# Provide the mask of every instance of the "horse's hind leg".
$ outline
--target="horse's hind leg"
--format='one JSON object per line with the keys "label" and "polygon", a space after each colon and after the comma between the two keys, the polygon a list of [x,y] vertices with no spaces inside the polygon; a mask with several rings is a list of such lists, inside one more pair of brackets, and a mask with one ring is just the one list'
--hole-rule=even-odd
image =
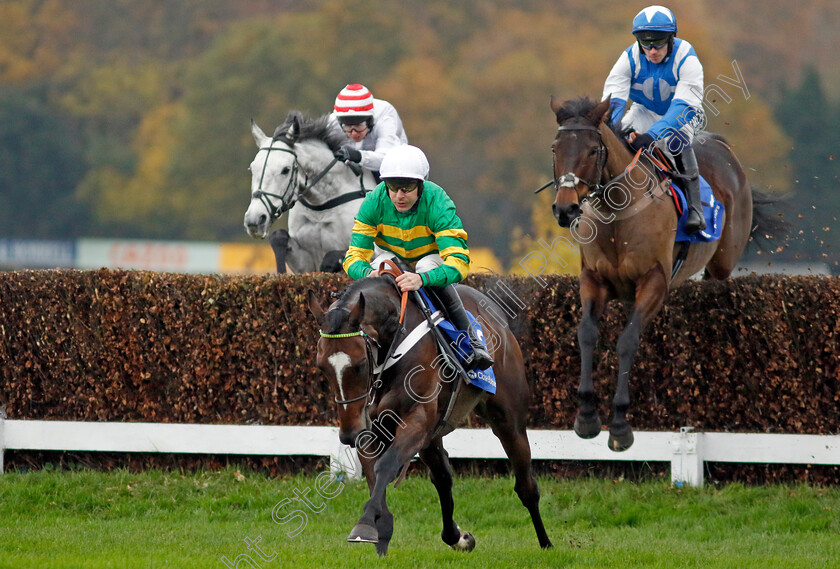
{"label": "horse's hind leg", "polygon": [[468,532],[463,532],[453,518],[454,508],[454,503],[452,495],[452,489],[453,483],[451,466],[448,459],[448,455],[442,445],[441,439],[437,438],[426,448],[419,453],[421,459],[428,467],[430,471],[430,478],[438,493],[440,501],[443,526],[441,537],[446,544],[457,550],[470,551],[475,547],[475,538]]}
{"label": "horse's hind leg", "polygon": [[632,446],[634,439],[631,427],[625,417],[630,404],[629,381],[629,372],[638,349],[642,330],[659,311],[663,305],[667,292],[667,279],[662,265],[658,264],[636,282],[636,295],[634,307],[626,327],[620,336],[617,345],[619,364],[616,392],[613,402],[613,417],[610,428],[609,448],[615,451],[623,451]]}
{"label": "horse's hind leg", "polygon": [[578,391],[579,399],[579,410],[575,419],[574,428],[577,435],[586,439],[593,438],[599,434],[601,429],[601,422],[592,378],[593,356],[598,337],[598,320],[603,313],[607,303],[609,290],[606,284],[598,274],[587,269],[583,269],[580,278],[580,294],[582,305],[582,314],[578,329],[578,339],[581,355],[581,373]]}
{"label": "horse's hind leg", "polygon": [[486,416],[491,423],[493,433],[500,441],[513,467],[515,479],[515,490],[521,502],[529,511],[541,548],[551,548],[552,544],[546,532],[539,507],[540,493],[538,485],[531,468],[531,453],[526,431],[525,416],[527,412],[527,401],[522,399],[519,411],[514,411],[511,405],[504,406],[501,399],[492,398],[488,400]]}

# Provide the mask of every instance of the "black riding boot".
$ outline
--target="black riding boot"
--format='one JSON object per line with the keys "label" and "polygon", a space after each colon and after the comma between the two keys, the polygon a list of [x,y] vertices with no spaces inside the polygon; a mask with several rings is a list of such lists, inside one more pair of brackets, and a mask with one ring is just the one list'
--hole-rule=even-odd
{"label": "black riding boot", "polygon": [[453,324],[459,330],[468,332],[470,345],[473,351],[472,358],[465,362],[468,368],[484,370],[492,366],[494,361],[486,349],[483,342],[475,336],[475,333],[470,324],[466,311],[460,298],[452,285],[441,288],[435,286],[433,290]]}
{"label": "black riding boot", "polygon": [[679,154],[675,156],[675,162],[683,177],[684,185],[689,211],[685,226],[685,232],[689,235],[705,229],[706,225],[702,209],[699,178],[699,169],[694,151],[691,146],[686,146]]}

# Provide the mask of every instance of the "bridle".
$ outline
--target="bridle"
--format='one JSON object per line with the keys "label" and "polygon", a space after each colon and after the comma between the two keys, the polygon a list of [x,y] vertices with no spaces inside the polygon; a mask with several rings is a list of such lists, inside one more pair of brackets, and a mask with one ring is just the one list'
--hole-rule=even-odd
{"label": "bridle", "polygon": [[[583,202],[596,195],[603,190],[603,186],[599,182],[602,176],[603,169],[606,164],[608,156],[608,150],[604,142],[599,128],[594,126],[584,125],[559,126],[558,133],[566,131],[593,131],[597,133],[598,137],[598,145],[594,173],[594,179],[590,181],[583,180],[577,176],[574,172],[569,172],[558,177],[556,175],[556,157],[555,146],[552,144],[552,157],[553,185],[556,192],[563,188],[569,188],[574,189],[580,184],[584,185],[591,191],[580,201]],[[547,185],[537,191],[544,190]]]}
{"label": "bridle", "polygon": [[[303,196],[307,191],[316,184],[331,170],[338,161],[336,157],[315,176],[310,180],[307,174],[299,192],[295,192],[295,188],[298,187],[298,174],[304,170],[298,159],[297,153],[293,149],[295,141],[284,134],[279,136],[275,136],[268,147],[260,147],[259,151],[267,151],[260,177],[258,189],[252,193],[252,198],[258,198],[267,211],[271,220],[276,220],[295,205],[298,201],[307,208],[316,211],[324,211],[354,200],[364,198],[367,192],[364,187],[361,172],[359,172],[360,186],[359,190],[343,194],[329,200],[322,204],[312,204],[305,200]],[[294,160],[291,173],[286,187],[282,194],[268,192],[263,189],[264,178],[271,151],[279,151],[291,154]],[[274,142],[278,140],[283,142],[291,148],[274,147]],[[275,206],[269,198],[277,198],[280,202],[280,206]]]}
{"label": "bridle", "polygon": [[[359,396],[342,400],[335,396],[336,403],[344,405],[365,399],[365,408],[369,407],[372,402],[376,392],[383,384],[381,376],[384,371],[384,365],[379,367],[379,372],[376,371],[379,351],[381,347],[378,341],[361,329],[357,331],[345,333],[329,334],[319,330],[320,338],[339,339],[361,336],[364,340],[368,367],[368,384],[365,393]],[[391,357],[405,330],[403,325],[407,307],[408,291],[401,292],[401,305],[397,331],[392,339],[387,353],[384,359],[385,363]],[[387,268],[381,268],[381,274],[389,274],[395,277],[403,272],[392,260],[385,260],[381,266],[387,266]]]}
{"label": "bridle", "polygon": [[[272,139],[269,147],[260,147],[259,151],[265,150],[266,154],[260,177],[258,189],[252,194],[252,198],[258,198],[266,209],[272,221],[278,218],[292,207],[296,201],[295,190],[298,179],[298,173],[301,168],[297,155],[293,150],[274,146],[274,141],[281,140],[291,147],[293,146],[294,142],[284,135]],[[266,172],[268,160],[272,151],[277,151],[286,152],[292,155],[294,159],[292,166],[292,171],[287,186],[281,195],[263,190],[264,177]],[[275,206],[269,198],[272,197],[280,200],[280,206]]]}
{"label": "bridle", "polygon": [[366,398],[366,407],[368,406],[373,394],[378,387],[377,383],[381,384],[381,379],[375,377],[374,369],[375,367],[374,363],[378,360],[378,353],[380,346],[378,341],[362,330],[347,333],[329,334],[319,330],[321,338],[334,339],[341,339],[361,336],[364,340],[368,367],[368,384],[367,388],[363,394],[349,399],[341,399],[335,397],[336,403],[346,405]]}

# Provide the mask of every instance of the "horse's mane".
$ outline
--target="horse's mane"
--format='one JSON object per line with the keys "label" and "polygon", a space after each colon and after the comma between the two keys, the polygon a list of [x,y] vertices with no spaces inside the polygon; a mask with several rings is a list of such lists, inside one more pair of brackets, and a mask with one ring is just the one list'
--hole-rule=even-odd
{"label": "horse's mane", "polygon": [[574,118],[587,118],[587,116],[595,107],[599,103],[585,96],[584,96],[564,102],[562,107],[557,111],[557,122],[561,123]]}
{"label": "horse's mane", "polygon": [[[557,118],[558,124],[575,118],[588,119],[588,115],[599,103],[586,96],[575,99],[566,101],[557,113]],[[607,122],[607,126],[611,129],[618,139],[622,141],[628,149],[630,147],[627,138],[630,129],[622,130],[620,123],[614,124]],[[695,135],[695,139],[702,141],[710,139],[717,140],[729,146],[727,139],[719,134],[703,130]]]}
{"label": "horse's mane", "polygon": [[[324,333],[336,333],[343,325],[346,321],[349,314],[355,304],[358,300],[359,294],[363,292],[372,294],[374,288],[379,292],[383,288],[395,290],[392,284],[388,283],[386,279],[393,277],[381,277],[377,278],[367,278],[358,280],[353,282],[344,290],[336,303],[325,314],[323,329]],[[387,283],[387,287],[382,286]]]}
{"label": "horse's mane", "polygon": [[[557,123],[561,124],[566,121],[576,118],[590,120],[588,116],[600,102],[598,102],[586,96],[582,96],[565,102],[559,110],[557,114]],[[629,149],[629,145],[626,140],[627,133],[622,131],[620,124],[613,124],[608,120],[606,124],[613,132],[619,140],[623,142]]]}
{"label": "horse's mane", "polygon": [[292,110],[288,114],[284,122],[274,130],[273,137],[281,136],[287,132],[293,121],[297,120],[300,128],[300,141],[311,139],[315,139],[323,141],[333,151],[337,150],[343,143],[346,143],[346,137],[340,132],[329,127],[329,113],[316,118],[311,118],[296,110]]}

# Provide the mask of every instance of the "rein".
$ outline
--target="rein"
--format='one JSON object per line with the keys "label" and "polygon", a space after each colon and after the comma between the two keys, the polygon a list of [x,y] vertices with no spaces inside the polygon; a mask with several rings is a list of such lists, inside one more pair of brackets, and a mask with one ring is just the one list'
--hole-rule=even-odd
{"label": "rein", "polygon": [[[307,176],[299,193],[295,195],[294,189],[298,184],[298,174],[303,169],[294,150],[272,146],[275,140],[281,140],[292,148],[296,142],[284,135],[272,139],[269,147],[260,147],[260,150],[266,150],[266,156],[260,178],[258,190],[252,196],[258,198],[264,206],[272,220],[276,220],[292,207],[298,201],[306,208],[315,211],[325,211],[354,200],[364,198],[369,190],[365,189],[361,169],[358,173],[360,184],[359,190],[342,194],[322,204],[312,204],[304,199],[303,195],[312,187],[318,183],[332,168],[339,161],[335,157],[331,162],[310,180]],[[268,192],[262,189],[268,160],[272,151],[280,151],[292,154],[294,161],[289,181],[282,195]],[[280,206],[276,206],[270,201],[269,196],[280,200]]]}

